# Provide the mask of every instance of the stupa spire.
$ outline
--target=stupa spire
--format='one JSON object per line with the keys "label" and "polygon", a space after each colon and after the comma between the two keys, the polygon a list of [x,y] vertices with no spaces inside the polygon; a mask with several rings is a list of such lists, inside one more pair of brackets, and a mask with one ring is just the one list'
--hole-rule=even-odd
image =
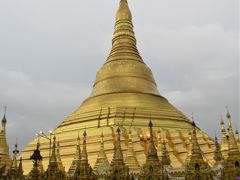
{"label": "stupa spire", "polygon": [[132,139],[132,133],[130,129],[129,131],[128,146],[127,154],[125,160],[126,165],[128,166],[130,170],[134,169],[138,169],[140,165],[139,164],[137,158],[136,158],[134,149]]}
{"label": "stupa spire", "polygon": [[129,171],[128,166],[126,166],[123,159],[123,155],[121,146],[121,142],[120,135],[121,131],[119,127],[117,129],[117,138],[114,145],[114,151],[113,158],[111,163],[109,179],[121,179],[125,180],[129,178]]}
{"label": "stupa spire", "polygon": [[214,157],[213,158],[215,162],[214,163],[215,166],[217,166],[223,159],[220,149],[220,148],[217,137],[215,134],[215,148]]}
{"label": "stupa spire", "polygon": [[19,152],[18,147],[18,145],[16,141],[15,148],[13,151],[13,158],[11,168],[13,169],[17,169],[18,168],[17,161],[17,156]]}
{"label": "stupa spire", "polygon": [[235,133],[236,141],[240,152],[240,138],[238,130],[237,129]]}
{"label": "stupa spire", "polygon": [[81,156],[81,163],[88,163],[88,156],[86,146],[86,135],[87,137],[86,129],[83,134],[84,138],[83,136],[83,148]]}
{"label": "stupa spire", "polygon": [[58,163],[56,149],[57,149],[56,144],[56,138],[54,134],[53,140],[52,153],[50,159],[50,160],[47,171],[48,180],[58,180],[65,179],[65,173],[60,170]]}
{"label": "stupa spire", "polygon": [[64,172],[65,170],[65,169],[62,162],[61,158],[60,149],[60,145],[59,141],[57,142],[56,155],[57,161],[59,169]]}
{"label": "stupa spire", "polygon": [[225,128],[223,118],[221,121],[221,151],[224,158],[226,158],[228,155],[228,147],[229,149],[228,145],[228,141]]}
{"label": "stupa spire", "polygon": [[6,127],[7,121],[6,115],[7,111],[7,107],[5,105],[4,111],[4,115],[1,122],[4,133],[6,131]]}
{"label": "stupa spire", "polygon": [[159,161],[157,153],[157,150],[154,143],[154,141],[153,137],[154,139],[153,132],[152,128],[153,126],[151,119],[149,123],[150,135],[149,148],[148,150],[147,159],[154,159]]}
{"label": "stupa spire", "polygon": [[140,56],[136,47],[136,40],[135,35],[133,30],[132,17],[131,11],[130,11],[127,0],[120,0],[119,8],[118,8],[115,19],[115,24],[113,37],[112,42],[112,49],[107,61],[117,60],[120,56],[123,56],[128,57],[128,60],[138,60],[142,61],[142,59]]}
{"label": "stupa spire", "polygon": [[157,150],[154,143],[153,128],[152,130],[153,125],[151,120],[150,119],[149,125],[150,137],[148,151],[145,164],[143,166],[142,171],[140,176],[141,178],[139,179],[163,179],[164,174],[162,166],[162,164],[159,159],[158,157]]}
{"label": "stupa spire", "polygon": [[226,116],[228,120],[228,127],[229,143],[229,149],[230,153],[232,151],[236,151],[240,152],[239,151],[236,140],[235,139],[234,133],[232,127],[232,122],[230,112],[228,111]]}
{"label": "stupa spire", "polygon": [[102,131],[101,136],[101,141],[100,148],[97,159],[95,165],[93,169],[99,173],[99,174],[103,174],[107,172],[105,170],[110,167],[110,165],[105,152],[104,145],[104,136]]}
{"label": "stupa spire", "polygon": [[6,167],[4,171],[8,171],[9,167],[10,169],[11,164],[11,160],[9,152],[9,147],[7,143],[6,130],[7,119],[6,118],[6,110],[5,108],[5,112],[1,122],[0,131],[0,156],[1,154],[0,163],[0,167],[6,166],[4,167]]}
{"label": "stupa spire", "polygon": [[88,157],[86,145],[86,138],[87,136],[86,129],[83,134],[83,148],[81,156],[80,167],[80,178],[78,179],[83,180],[89,180],[94,179],[94,175],[91,167],[88,162]]}
{"label": "stupa spire", "polygon": [[18,145],[16,141],[15,147],[13,151],[13,157],[11,165],[9,172],[9,177],[12,179],[16,178],[18,176],[18,172],[17,157],[18,152],[19,154]]}
{"label": "stupa spire", "polygon": [[117,137],[114,148],[114,152],[113,159],[111,163],[111,165],[114,165],[115,163],[120,164],[118,163],[123,164],[124,164],[123,157],[123,155],[121,145],[120,135],[121,131],[119,127],[117,129]]}
{"label": "stupa spire", "polygon": [[38,139],[36,150],[35,149],[31,157],[30,158],[33,162],[33,167],[29,174],[29,178],[33,179],[34,180],[39,180],[43,179],[40,177],[42,176],[44,172],[43,173],[43,169],[40,169],[40,164],[42,161],[42,157],[40,151],[40,144]]}
{"label": "stupa spire", "polygon": [[112,48],[106,62],[100,70],[98,71],[92,94],[92,96],[97,96],[106,94],[121,93],[131,92],[136,93],[143,93],[150,94],[159,95],[156,84],[151,71],[144,63],[139,53],[137,48],[135,34],[133,29],[132,16],[131,12],[129,8],[127,0],[121,0],[116,14],[114,31],[112,41]]}
{"label": "stupa spire", "polygon": [[77,138],[76,152],[73,160],[71,165],[69,169],[69,174],[72,176],[76,176],[77,174],[77,172],[80,168],[81,154],[80,139],[79,134]]}
{"label": "stupa spire", "polygon": [[21,157],[19,162],[18,169],[18,178],[20,179],[24,179],[23,172],[24,174],[22,162],[22,157]]}
{"label": "stupa spire", "polygon": [[170,166],[171,164],[170,156],[168,150],[167,151],[167,146],[165,141],[163,141],[162,156],[160,159],[160,160],[162,163],[162,165],[165,165]]}
{"label": "stupa spire", "polygon": [[202,152],[199,145],[197,138],[196,125],[194,121],[192,123],[193,128],[192,130],[190,143],[191,149],[190,147],[189,152],[187,158],[185,162],[186,168],[186,179],[196,179],[200,178],[205,179],[211,179],[212,175],[211,169],[208,163],[204,161],[204,159],[202,155]]}

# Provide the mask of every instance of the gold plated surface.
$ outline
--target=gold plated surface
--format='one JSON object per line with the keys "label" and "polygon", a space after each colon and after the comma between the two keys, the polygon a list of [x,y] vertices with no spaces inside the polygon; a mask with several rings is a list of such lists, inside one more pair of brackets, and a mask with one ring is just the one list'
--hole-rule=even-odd
{"label": "gold plated surface", "polygon": [[[134,152],[131,152],[135,157],[141,166],[145,163],[147,150],[147,146],[146,141],[141,141],[141,137],[146,137],[150,134],[147,126],[151,117],[154,126],[152,130],[155,141],[157,138],[157,131],[160,129],[166,143],[166,147],[169,152],[171,163],[173,167],[182,167],[187,157],[189,146],[189,132],[192,128],[190,120],[182,113],[172,105],[159,92],[151,71],[143,61],[137,49],[136,40],[133,29],[132,16],[126,0],[121,0],[116,16],[115,26],[112,43],[112,49],[106,61],[98,72],[96,78],[91,96],[87,99],[54,130],[54,133],[58,139],[61,145],[60,153],[64,168],[69,169],[76,150],[76,139],[80,131],[81,134],[86,128],[88,134],[87,145],[89,163],[93,168],[97,158],[101,140],[100,133],[104,131],[104,145],[106,156],[110,162],[112,158],[117,126],[120,126],[121,132],[121,145],[124,159],[128,150],[127,145],[130,143]],[[205,133],[198,129],[196,135],[199,145],[203,154],[203,158],[213,164],[214,142]],[[31,170],[32,164],[29,157],[35,147],[36,140],[33,140],[22,152],[24,172],[27,173]],[[44,159],[43,164],[46,169],[48,161],[49,142],[41,138],[41,151]],[[129,142],[128,133],[131,128],[131,141]]]}

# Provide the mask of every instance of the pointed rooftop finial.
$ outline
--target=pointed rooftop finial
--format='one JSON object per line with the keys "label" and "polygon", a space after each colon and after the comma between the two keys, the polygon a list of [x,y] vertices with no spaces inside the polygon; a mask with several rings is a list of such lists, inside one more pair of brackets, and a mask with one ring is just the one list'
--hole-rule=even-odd
{"label": "pointed rooftop finial", "polygon": [[81,152],[80,143],[80,137],[78,132],[78,134],[76,148],[76,150],[74,158],[71,165],[69,169],[69,172],[68,173],[72,176],[76,175],[78,170],[80,169]]}
{"label": "pointed rooftop finial", "polygon": [[231,117],[228,106],[226,106],[227,113],[226,116],[228,119],[231,118]]}
{"label": "pointed rooftop finial", "polygon": [[5,106],[4,109],[4,115],[2,119],[2,122],[1,122],[4,129],[6,127],[7,119],[6,118],[7,106]]}
{"label": "pointed rooftop finial", "polygon": [[[108,172],[108,168],[110,168],[110,165],[105,152],[104,145],[104,139],[103,128],[101,134],[101,139],[100,150],[99,150],[97,159],[93,169],[95,170],[93,171],[97,171],[98,174],[106,174]],[[102,168],[103,167],[105,168]]]}
{"label": "pointed rooftop finial", "polygon": [[120,0],[120,4],[118,10],[116,14],[116,21],[123,20],[130,20],[130,21],[132,20],[132,16],[130,10],[128,6],[128,4],[127,0]]}
{"label": "pointed rooftop finial", "polygon": [[86,139],[87,135],[86,130],[85,128],[83,135],[84,136],[83,139],[83,148],[81,156],[81,163],[86,164],[88,164],[88,157],[86,145]]}

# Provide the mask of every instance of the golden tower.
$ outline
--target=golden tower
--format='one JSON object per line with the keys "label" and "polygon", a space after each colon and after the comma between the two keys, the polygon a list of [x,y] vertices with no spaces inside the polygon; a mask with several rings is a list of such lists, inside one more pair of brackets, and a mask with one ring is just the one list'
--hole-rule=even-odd
{"label": "golden tower", "polygon": [[11,160],[9,152],[9,147],[7,143],[6,132],[7,119],[6,118],[6,111],[3,117],[1,122],[0,133],[0,167],[1,171],[4,171],[3,174],[7,174],[7,173],[10,168],[11,164]]}
{"label": "golden tower", "polygon": [[[89,163],[93,168],[96,161],[101,140],[100,133],[104,131],[104,150],[109,161],[111,161],[113,156],[115,139],[118,134],[116,134],[117,127],[121,127],[121,144],[123,155],[125,160],[128,148],[128,137],[131,137],[130,146],[134,150],[133,154],[141,167],[147,161],[145,156],[148,151],[148,145],[145,140],[149,135],[148,125],[150,116],[154,125],[152,129],[153,139],[156,139],[156,133],[159,127],[163,136],[164,135],[172,166],[177,167],[183,166],[188,153],[189,142],[188,140],[189,132],[192,128],[190,120],[181,112],[168,102],[169,101],[159,93],[157,86],[150,69],[144,62],[137,49],[135,35],[133,30],[132,15],[129,8],[127,0],[121,0],[116,14],[115,25],[112,42],[112,49],[106,61],[98,72],[96,78],[91,95],[71,114],[54,130],[54,133],[60,141],[61,147],[61,157],[64,167],[68,170],[73,160],[75,152],[76,146],[75,140],[79,132],[87,129],[88,135],[87,147]],[[210,163],[214,163],[213,157],[214,151],[214,142],[209,136],[199,129],[197,132],[197,138],[201,149],[204,153],[203,155]],[[22,152],[23,163],[26,173],[31,170],[32,164],[28,159],[36,144],[36,140],[33,140]],[[46,169],[49,156],[49,141],[42,139],[42,146],[43,164]],[[131,135],[128,134],[131,127]]]}

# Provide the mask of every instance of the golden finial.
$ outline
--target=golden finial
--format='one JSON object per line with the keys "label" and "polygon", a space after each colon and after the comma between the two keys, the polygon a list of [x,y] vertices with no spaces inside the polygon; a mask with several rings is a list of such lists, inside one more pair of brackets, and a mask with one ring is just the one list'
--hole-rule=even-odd
{"label": "golden finial", "polygon": [[231,117],[228,106],[226,106],[227,113],[226,116],[229,120]]}
{"label": "golden finial", "polygon": [[2,121],[2,126],[5,127],[7,122],[6,115],[7,110],[7,106],[4,106],[4,115]]}
{"label": "golden finial", "polygon": [[132,20],[132,16],[130,10],[128,6],[128,4],[127,0],[120,0],[120,4],[116,15],[116,21],[123,20],[127,20],[131,21]]}

